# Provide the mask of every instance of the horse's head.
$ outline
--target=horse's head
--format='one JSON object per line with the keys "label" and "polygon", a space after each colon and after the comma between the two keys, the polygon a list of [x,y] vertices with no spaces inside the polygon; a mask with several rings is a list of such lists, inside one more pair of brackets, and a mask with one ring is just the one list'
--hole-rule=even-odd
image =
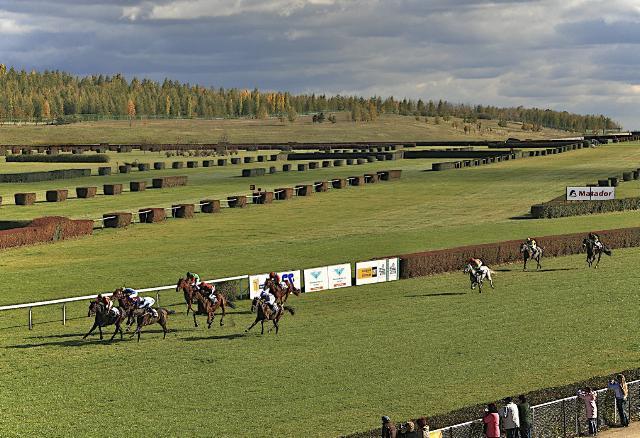
{"label": "horse's head", "polygon": [[87,316],[89,317],[95,314],[97,310],[98,302],[94,300],[95,301],[91,301],[89,305],[88,314]]}
{"label": "horse's head", "polygon": [[529,248],[527,244],[526,243],[522,243],[520,247],[520,252],[523,253],[528,252]]}
{"label": "horse's head", "polygon": [[588,248],[591,246],[592,246],[592,241],[588,238],[584,238],[582,244],[583,247]]}
{"label": "horse's head", "polygon": [[472,268],[471,264],[466,264],[463,269],[463,273],[467,274],[468,273],[473,271],[473,266]]}
{"label": "horse's head", "polygon": [[191,286],[186,278],[179,278],[179,279],[176,285],[176,292],[178,292],[181,290],[185,291],[191,288]]}
{"label": "horse's head", "polygon": [[254,297],[251,304],[251,312],[254,313],[257,311],[257,308],[260,300],[259,297]]}

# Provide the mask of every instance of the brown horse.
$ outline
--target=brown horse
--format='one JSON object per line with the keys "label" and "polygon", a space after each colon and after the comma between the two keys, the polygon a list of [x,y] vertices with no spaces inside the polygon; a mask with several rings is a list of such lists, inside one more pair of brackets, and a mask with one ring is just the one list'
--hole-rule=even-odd
{"label": "brown horse", "polygon": [[299,296],[300,294],[300,290],[296,288],[290,281],[286,281],[287,287],[285,288],[278,284],[271,278],[267,278],[264,283],[264,287],[269,289],[269,292],[275,296],[277,303],[283,305],[287,301],[289,294],[293,293],[294,295]]}
{"label": "brown horse", "polygon": [[226,314],[226,306],[233,308],[235,308],[234,303],[230,301],[222,294],[215,292],[215,295],[217,299],[215,304],[199,290],[197,290],[193,293],[193,297],[198,303],[198,308],[197,312],[193,312],[194,323],[195,327],[198,327],[196,315],[207,315],[207,322],[208,328],[210,328],[215,317],[216,310],[220,308],[222,311],[220,322],[220,326],[224,325],[223,321]]}
{"label": "brown horse", "polygon": [[104,303],[96,301],[92,301],[89,306],[88,317],[95,314],[94,324],[90,330],[82,339],[86,339],[97,327],[99,330],[100,340],[103,340],[102,328],[111,325],[115,325],[116,329],[109,341],[114,339],[115,335],[119,332],[122,340],[123,334],[121,324],[126,312],[121,308],[117,308],[119,314],[115,315],[108,311]]}
{"label": "brown horse", "polygon": [[132,313],[136,319],[137,327],[135,331],[131,336],[137,335],[138,343],[140,340],[140,335],[142,327],[157,323],[160,324],[163,330],[163,339],[165,339],[168,331],[167,324],[167,316],[176,313],[175,311],[163,308],[156,309],[157,316],[154,317],[152,314],[145,309],[135,309]]}
{"label": "brown horse", "polygon": [[119,307],[123,309],[127,317],[126,329],[127,333],[134,321],[133,312],[136,308],[134,301],[128,296],[124,292],[124,288],[117,288],[113,293],[111,299],[114,300],[118,300]]}
{"label": "brown horse", "polygon": [[[256,320],[244,331],[247,332],[250,330],[259,322],[261,323],[261,334],[264,334],[264,322],[271,320],[275,328],[277,335],[279,330],[279,321],[284,314],[285,309],[293,316],[296,310],[292,307],[283,305],[278,305],[278,310],[274,313],[267,304],[262,301],[258,296],[252,300],[251,311],[257,313]],[[272,328],[270,328],[268,332],[270,333]]]}
{"label": "brown horse", "polygon": [[[176,292],[182,290],[184,295],[185,301],[187,305],[187,316],[189,313],[189,311],[195,312],[192,306],[195,299],[195,288],[191,284],[186,278],[180,278],[177,283],[176,288]],[[195,320],[195,314],[194,317]]]}

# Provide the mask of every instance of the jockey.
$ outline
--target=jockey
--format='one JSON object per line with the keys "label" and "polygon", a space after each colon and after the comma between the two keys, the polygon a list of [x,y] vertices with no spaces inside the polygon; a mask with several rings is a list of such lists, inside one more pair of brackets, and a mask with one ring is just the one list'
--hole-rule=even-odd
{"label": "jockey", "polygon": [[135,301],[138,297],[138,292],[135,290],[131,288],[124,288],[123,291],[124,294],[131,300]]}
{"label": "jockey", "polygon": [[473,258],[473,257],[468,260],[468,262],[472,268],[477,269],[484,265],[483,264],[482,260],[478,258]]}
{"label": "jockey", "polygon": [[152,316],[153,317],[157,317],[158,315],[156,310],[152,307],[155,303],[154,299],[150,297],[138,297],[135,303],[135,304],[138,309],[142,309],[146,312],[149,312]]}
{"label": "jockey", "polygon": [[199,286],[201,292],[202,291],[209,299],[214,305],[217,303],[217,300],[215,284],[210,284],[205,282],[201,282]]}
{"label": "jockey", "polygon": [[269,305],[270,308],[273,313],[276,313],[278,309],[275,296],[268,291],[267,290],[263,290],[260,295],[260,299],[264,301],[265,303]]}
{"label": "jockey", "polygon": [[189,283],[192,287],[198,287],[201,281],[199,275],[195,273],[189,272],[188,271],[186,275]]}
{"label": "jockey", "polygon": [[600,240],[598,235],[595,233],[591,232],[589,235],[589,239],[593,242],[596,247],[600,249],[603,249],[604,246]]}
{"label": "jockey", "polygon": [[106,312],[106,313],[110,313],[111,312],[113,308],[113,304],[111,300],[108,296],[103,296],[102,294],[98,294],[97,299],[96,297],[96,302],[101,303],[105,306]]}
{"label": "jockey", "polygon": [[528,237],[526,241],[526,245],[530,247],[532,251],[535,251],[537,248],[537,243],[534,238]]}

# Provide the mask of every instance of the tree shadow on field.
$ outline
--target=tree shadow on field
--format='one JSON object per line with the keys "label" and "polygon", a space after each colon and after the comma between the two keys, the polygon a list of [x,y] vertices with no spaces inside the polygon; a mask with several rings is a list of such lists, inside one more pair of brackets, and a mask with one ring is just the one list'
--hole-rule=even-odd
{"label": "tree shadow on field", "polygon": [[457,296],[466,295],[466,293],[460,292],[439,292],[435,293],[419,294],[407,295],[403,296],[406,298],[427,298],[431,297],[452,296]]}
{"label": "tree shadow on field", "polygon": [[526,215],[514,216],[510,217],[509,220],[530,220],[537,219],[535,218],[529,214],[524,214]]}
{"label": "tree shadow on field", "polygon": [[245,333],[235,333],[233,334],[224,335],[202,336],[191,336],[186,338],[182,338],[182,340],[187,341],[215,340],[224,339],[231,340],[245,337]]}

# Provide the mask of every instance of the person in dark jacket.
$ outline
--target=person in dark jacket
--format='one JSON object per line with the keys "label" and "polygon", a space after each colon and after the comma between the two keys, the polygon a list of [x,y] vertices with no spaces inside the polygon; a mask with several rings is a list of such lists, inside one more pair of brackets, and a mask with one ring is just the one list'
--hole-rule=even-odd
{"label": "person in dark jacket", "polygon": [[395,425],[390,419],[388,416],[382,416],[382,438],[397,438],[397,430]]}
{"label": "person in dark jacket", "polygon": [[520,395],[518,400],[519,402],[517,405],[519,415],[520,425],[519,431],[520,435],[520,438],[531,438],[531,410],[530,405],[524,395]]}

